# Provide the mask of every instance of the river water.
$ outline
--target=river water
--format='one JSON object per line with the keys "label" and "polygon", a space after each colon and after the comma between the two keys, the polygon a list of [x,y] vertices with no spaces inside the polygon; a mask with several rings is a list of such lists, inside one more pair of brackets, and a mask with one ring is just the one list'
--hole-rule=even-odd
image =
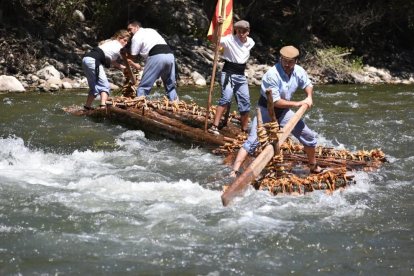
{"label": "river water", "polygon": [[[57,93],[0,93],[0,275],[288,275],[414,275],[414,86],[316,86],[314,98],[315,106],[305,114],[305,120],[311,128],[318,132],[320,145],[352,150],[382,148],[389,161],[376,172],[355,172],[356,184],[343,191],[328,195],[323,192],[315,192],[302,196],[272,196],[267,193],[250,190],[227,208],[221,205],[221,186],[230,183],[228,168],[222,164],[222,159],[203,148],[179,143],[155,136],[147,136],[140,130],[127,128],[105,121],[97,121],[64,113],[61,108],[74,104],[83,106],[87,91],[64,91]],[[206,89],[180,88],[181,99],[194,101],[205,107]],[[253,99],[257,98],[258,88],[252,88]]]}

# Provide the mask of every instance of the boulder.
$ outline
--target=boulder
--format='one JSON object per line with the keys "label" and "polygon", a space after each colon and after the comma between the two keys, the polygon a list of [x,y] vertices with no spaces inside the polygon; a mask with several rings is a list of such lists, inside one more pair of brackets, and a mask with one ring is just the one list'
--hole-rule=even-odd
{"label": "boulder", "polygon": [[206,86],[207,84],[206,80],[205,79],[201,74],[196,71],[194,71],[191,75],[192,79],[193,78],[195,85],[200,86]]}
{"label": "boulder", "polygon": [[62,88],[65,89],[72,89],[73,87],[71,83],[66,81],[65,80],[62,84]]}
{"label": "boulder", "polygon": [[36,74],[39,78],[47,80],[50,78],[59,78],[60,80],[60,73],[54,66],[50,65],[49,65],[40,70],[36,72]]}
{"label": "boulder", "polygon": [[74,19],[81,22],[85,21],[85,17],[84,15],[81,11],[77,10],[75,10],[72,15]]}
{"label": "boulder", "polygon": [[52,91],[58,91],[60,88],[60,86],[56,84],[52,83],[53,84],[49,84],[49,90]]}
{"label": "boulder", "polygon": [[61,82],[63,81],[59,78],[52,77],[48,79],[47,80],[48,85],[53,85],[51,84],[58,86],[56,87],[61,87],[63,82]]}
{"label": "boulder", "polygon": [[2,75],[0,77],[0,91],[7,91],[20,92],[24,92],[25,90],[25,89],[21,82],[16,78],[12,76]]}

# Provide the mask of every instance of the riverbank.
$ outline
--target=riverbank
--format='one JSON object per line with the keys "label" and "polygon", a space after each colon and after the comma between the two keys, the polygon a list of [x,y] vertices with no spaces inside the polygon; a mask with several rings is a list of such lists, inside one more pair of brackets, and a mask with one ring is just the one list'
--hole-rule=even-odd
{"label": "riverbank", "polygon": [[[49,40],[40,40],[30,35],[26,36],[0,29],[1,36],[0,41],[0,49],[2,53],[0,60],[0,72],[4,72],[0,78],[0,91],[24,91],[29,90],[52,91],[63,89],[70,89],[87,88],[87,82],[81,68],[81,60],[83,55],[95,46],[97,39],[95,30],[85,22],[79,22],[79,27],[55,39],[52,33]],[[331,64],[325,65],[315,62],[316,58],[308,53],[302,53],[299,63],[307,70],[314,84],[377,84],[381,83],[394,84],[414,84],[414,72],[401,74],[382,68],[377,68],[366,64],[355,70],[348,67],[336,68]],[[202,86],[207,86],[211,78],[214,54],[208,41],[196,39],[190,36],[180,35],[167,36],[163,34],[167,41],[173,49],[175,54],[180,77],[178,81],[179,86],[193,85]],[[274,63],[278,52],[273,49],[269,49],[258,43],[247,64],[246,75],[251,86],[260,86],[262,76]],[[114,90],[123,85],[124,79],[123,73],[117,70],[110,69],[106,72]],[[269,60],[267,64],[260,63],[259,60]],[[45,52],[47,55],[40,56],[38,52]],[[218,67],[218,73],[222,65],[220,61]],[[347,59],[338,55],[338,59]]]}

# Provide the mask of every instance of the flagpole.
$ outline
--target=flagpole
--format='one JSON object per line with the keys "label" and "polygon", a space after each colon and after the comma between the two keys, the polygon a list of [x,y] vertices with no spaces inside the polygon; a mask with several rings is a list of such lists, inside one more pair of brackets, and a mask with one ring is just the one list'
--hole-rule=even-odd
{"label": "flagpole", "polygon": [[[216,33],[216,37],[215,50],[213,64],[212,74],[210,84],[207,107],[205,119],[204,131],[207,132],[208,125],[208,121],[209,117],[211,104],[212,94],[214,87],[215,76],[216,72],[217,64],[219,53],[219,48],[222,30],[222,28],[223,22],[218,22]],[[225,11],[225,6],[226,0],[222,0],[221,11],[221,18],[224,19]]]}

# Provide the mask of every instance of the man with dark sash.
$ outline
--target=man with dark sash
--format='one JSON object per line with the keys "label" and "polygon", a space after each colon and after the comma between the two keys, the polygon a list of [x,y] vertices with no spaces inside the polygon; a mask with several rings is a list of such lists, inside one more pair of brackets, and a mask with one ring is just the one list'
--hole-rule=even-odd
{"label": "man with dark sash", "polygon": [[[276,117],[280,126],[283,127],[295,114],[290,108],[295,107],[299,107],[305,104],[311,107],[313,104],[312,93],[313,95],[313,86],[305,70],[300,66],[296,64],[299,54],[299,50],[292,46],[286,46],[280,49],[280,58],[278,63],[267,71],[263,77],[261,86],[260,97],[258,103],[264,124],[271,121],[268,110],[266,91],[271,89],[273,100],[273,105]],[[322,171],[320,167],[316,164],[315,149],[317,142],[317,134],[309,128],[301,118],[291,133],[303,144],[305,153],[307,154],[309,168],[312,173],[318,173]],[[239,151],[233,166],[232,176],[236,176],[239,172],[239,169],[248,154],[253,154],[259,144],[257,133],[257,117],[255,117],[248,138]],[[300,101],[293,101],[292,97],[298,88],[303,89],[307,97]]]}
{"label": "man with dark sash", "polygon": [[[225,110],[230,108],[233,94],[234,94],[237,102],[241,118],[241,130],[247,132],[250,108],[250,97],[247,79],[245,75],[246,62],[250,56],[250,50],[255,44],[252,38],[248,37],[250,29],[249,22],[242,20],[234,23],[235,35],[228,35],[220,39],[220,45],[223,49],[223,53],[224,65],[221,74],[221,79],[220,81],[222,90],[221,97],[218,102],[215,116],[213,124],[208,130],[211,133],[219,135],[219,130],[218,130],[221,118]],[[218,20],[223,20],[220,16]]]}
{"label": "man with dark sash", "polygon": [[[166,94],[171,102],[178,99],[176,88],[176,77],[175,58],[172,51],[164,39],[156,30],[149,28],[143,28],[138,21],[133,21],[128,24],[127,30],[133,35],[131,42],[131,48],[130,52],[133,58],[135,58],[139,55],[146,60],[141,80],[137,90],[137,96],[148,96],[154,84],[159,77],[161,77]],[[129,64],[139,70],[142,69],[140,65],[132,60],[128,59]]]}

